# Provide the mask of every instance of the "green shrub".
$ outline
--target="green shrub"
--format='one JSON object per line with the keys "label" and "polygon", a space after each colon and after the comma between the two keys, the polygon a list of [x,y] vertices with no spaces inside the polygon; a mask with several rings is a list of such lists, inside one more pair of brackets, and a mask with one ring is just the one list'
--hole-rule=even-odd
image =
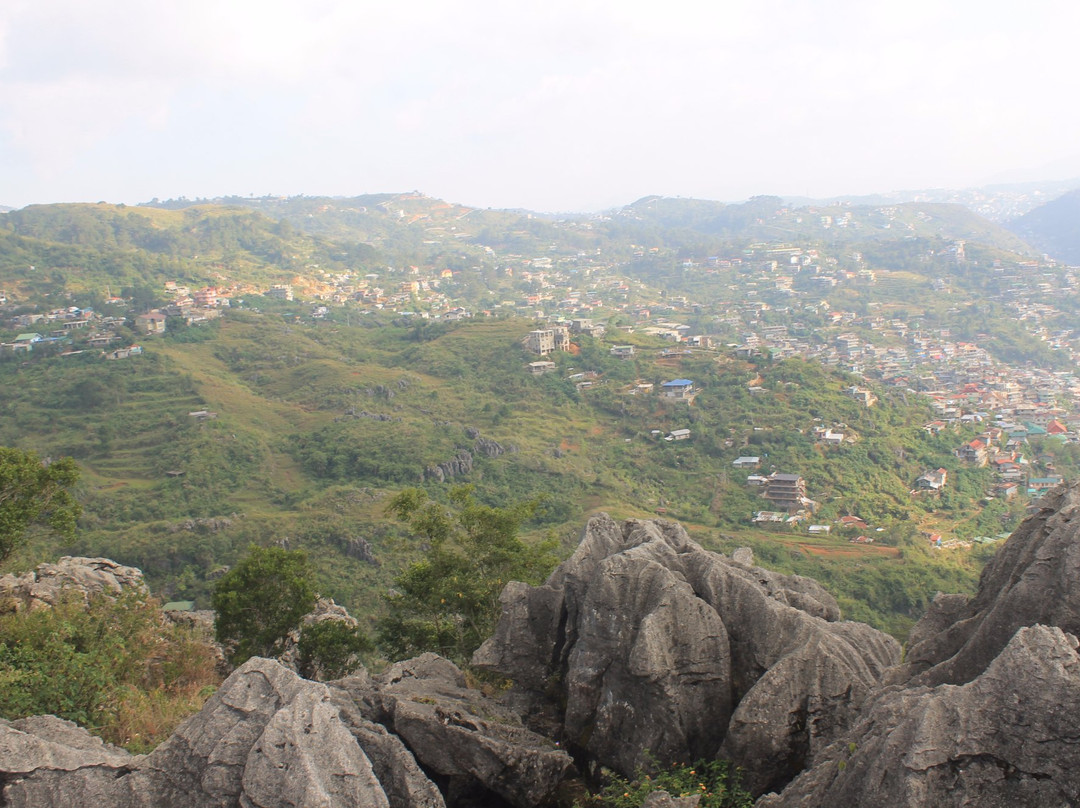
{"label": "green shrub", "polygon": [[252,544],[246,557],[219,580],[212,598],[212,606],[216,613],[215,630],[218,641],[229,647],[229,661],[238,666],[254,655],[272,657],[281,653],[284,641],[289,632],[298,626],[302,617],[311,611],[317,599],[306,554],[302,551],[288,551],[278,547],[262,548]]}
{"label": "green shrub", "polygon": [[406,488],[391,500],[388,510],[409,525],[410,529],[429,544],[423,559],[409,566],[395,580],[396,593],[387,599],[387,613],[379,622],[379,642],[390,657],[401,658],[432,651],[464,663],[492,632],[500,612],[499,596],[504,586],[512,580],[538,584],[557,563],[553,542],[527,545],[517,537],[521,526],[536,510],[537,502],[518,503],[507,508],[494,508],[475,502],[471,486],[458,486],[450,491],[451,508],[429,500],[424,490]]}
{"label": "green shrub", "polygon": [[754,803],[750,793],[741,787],[739,771],[723,760],[700,760],[691,765],[678,764],[651,774],[640,768],[631,780],[614,774],[601,792],[593,795],[583,804],[579,803],[578,808],[639,808],[650,793],[662,790],[675,797],[700,795],[699,808],[749,808]]}
{"label": "green shrub", "polygon": [[371,643],[357,626],[352,626],[341,620],[322,620],[303,627],[298,644],[299,657],[298,664],[300,675],[306,678],[327,681],[340,678],[349,674],[361,665],[360,654],[371,649]]}
{"label": "green shrub", "polygon": [[78,723],[112,742],[126,745],[134,751],[146,751],[167,736],[184,717],[198,710],[218,682],[212,649],[187,630],[168,623],[155,603],[134,592],[113,600],[97,598],[87,604],[75,595],[48,609],[12,612],[0,616],[0,717],[10,719],[49,713]]}

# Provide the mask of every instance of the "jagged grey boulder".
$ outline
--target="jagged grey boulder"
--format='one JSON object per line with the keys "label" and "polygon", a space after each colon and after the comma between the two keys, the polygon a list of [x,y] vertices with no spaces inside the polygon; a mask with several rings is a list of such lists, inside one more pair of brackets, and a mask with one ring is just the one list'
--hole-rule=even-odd
{"label": "jagged grey boulder", "polygon": [[157,795],[154,805],[217,806],[236,801],[242,806],[313,805],[338,806],[388,806],[388,801],[367,759],[340,718],[326,686],[301,679],[274,661],[254,657],[235,671],[198,714],[184,722],[171,737],[151,754],[131,779],[137,791]]}
{"label": "jagged grey boulder", "polygon": [[1018,630],[1003,651],[974,680],[961,686],[945,685],[890,689],[880,695],[847,736],[818,755],[815,765],[788,785],[781,794],[763,797],[757,808],[812,808],[816,806],[859,806],[863,808],[970,808],[990,806],[1041,808],[1080,805],[1080,663],[1076,637],[1055,627],[1035,626]]}
{"label": "jagged grey boulder", "polygon": [[135,758],[125,750],[108,744],[72,722],[48,715],[31,717],[10,721],[0,719],[0,757],[5,775],[24,775],[39,770],[71,771],[85,766],[101,766],[117,771],[125,770]]}
{"label": "jagged grey boulder", "polygon": [[468,474],[473,470],[474,459],[472,453],[466,450],[461,450],[452,459],[424,468],[421,479],[428,481],[445,482],[459,476]]}
{"label": "jagged grey boulder", "polygon": [[10,722],[0,720],[0,804],[8,808],[35,808],[39,806],[62,806],[76,808],[107,805],[122,808],[135,805],[123,778],[139,760],[125,751],[107,744],[76,725],[51,716],[37,716]]}
{"label": "jagged grey boulder", "polygon": [[[166,742],[148,756],[137,757],[103,743],[76,726],[50,716],[0,724],[0,805],[10,808],[62,805],[66,808],[138,808],[234,806],[267,808],[317,805],[329,808],[364,806],[387,808],[391,805],[367,758],[343,720],[325,685],[303,680],[272,660],[253,658],[239,668],[197,714],[183,723]],[[439,808],[437,803],[397,803],[394,808],[416,806]]]}
{"label": "jagged grey boulder", "polygon": [[971,681],[985,670],[1021,627],[1039,624],[1058,626],[1068,632],[1080,635],[1080,519],[1080,481],[1058,487],[1040,501],[1041,509],[1022,523],[983,571],[976,596],[967,602],[956,596],[943,596],[913,630],[904,665],[891,674],[890,682],[933,685],[945,683],[962,684]]}
{"label": "jagged grey boulder", "polygon": [[55,563],[44,563],[32,571],[20,575],[10,574],[0,577],[0,602],[6,602],[16,610],[49,608],[57,603],[62,597],[75,595],[86,601],[95,596],[117,597],[125,591],[148,593],[141,570],[125,566],[106,558],[62,557]]}
{"label": "jagged grey boulder", "polygon": [[445,808],[445,801],[440,791],[419,765],[400,739],[381,725],[366,719],[360,707],[349,692],[370,693],[371,681],[364,670],[331,687],[331,697],[350,731],[369,759],[392,808]]}
{"label": "jagged grey boulder", "polygon": [[396,664],[379,677],[350,677],[335,684],[347,690],[352,701],[360,707],[364,717],[396,734],[425,769],[449,779],[451,791],[475,791],[477,785],[520,808],[530,808],[547,802],[572,765],[571,757],[552,741],[526,729],[517,714],[474,689],[467,688],[463,673],[447,660],[431,653]]}
{"label": "jagged grey boulder", "polygon": [[899,657],[899,645],[891,638],[866,626],[840,622],[836,601],[811,579],[780,575],[751,566],[752,556],[741,552],[737,561],[703,550],[677,524],[661,520],[616,522],[604,514],[589,521],[577,551],[540,588],[511,583],[501,595],[502,615],[494,636],[477,651],[472,663],[510,676],[520,689],[518,697],[536,722],[599,762],[628,775],[652,755],[664,762],[715,756],[720,749],[748,770],[748,786],[759,791],[787,781],[850,724],[860,703]]}
{"label": "jagged grey boulder", "polygon": [[303,805],[325,808],[445,808],[446,801],[430,772],[449,790],[473,794],[482,805],[505,801],[520,808],[543,805],[571,767],[570,757],[553,743],[525,729],[515,713],[466,686],[460,669],[432,654],[395,665],[383,676],[372,678],[364,671],[329,685],[303,679],[274,660],[251,658],[231,675],[198,714],[188,719],[152,754],[137,757],[102,742],[77,725],[48,716],[0,722],[0,805],[9,808],[61,805],[65,808],[225,808],[290,808]]}

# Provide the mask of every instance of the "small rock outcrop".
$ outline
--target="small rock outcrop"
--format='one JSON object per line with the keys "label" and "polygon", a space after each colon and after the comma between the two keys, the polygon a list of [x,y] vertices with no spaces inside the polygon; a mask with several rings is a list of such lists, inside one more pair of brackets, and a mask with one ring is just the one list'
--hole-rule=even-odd
{"label": "small rock outcrop", "polygon": [[323,805],[332,808],[363,805],[390,808],[368,760],[341,721],[324,685],[304,681],[271,660],[252,659],[239,668],[208,701],[202,711],[182,724],[168,740],[147,757],[137,757],[105,745],[75,725],[27,725],[28,720],[0,725],[0,784],[0,804],[14,808],[55,805],[77,808],[108,805],[112,808],[145,808],[180,805],[196,808],[215,806]]}
{"label": "small rock outcrop", "polygon": [[382,565],[376,556],[371,544],[365,537],[350,537],[344,539],[340,542],[343,551],[348,557],[363,561],[377,567]]}
{"label": "small rock outcrop", "polygon": [[125,779],[133,794],[151,796],[146,805],[212,806],[234,804],[257,806],[281,805],[388,806],[388,801],[368,760],[341,719],[325,685],[303,680],[274,661],[253,658],[236,670],[198,714],[187,721]]}
{"label": "small rock outcrop", "polygon": [[521,808],[544,804],[572,765],[571,757],[554,742],[525,728],[519,714],[467,687],[463,673],[449,661],[430,653],[395,665],[378,677],[350,677],[337,683],[361,709],[365,718],[386,728],[400,738],[425,769],[447,779],[450,793],[475,791],[478,786]]}
{"label": "small rock outcrop", "polygon": [[[0,805],[13,808],[54,805],[74,806],[113,805],[122,792],[116,785],[118,779],[131,771],[131,767],[137,759],[124,750],[107,744],[79,726],[52,716],[36,716],[12,721],[0,720]],[[119,804],[118,808],[135,804],[126,801]]]}
{"label": "small rock outcrop", "polygon": [[[332,599],[320,598],[316,603],[312,611],[303,617],[298,627],[289,632],[284,641],[282,652],[276,657],[277,661],[293,672],[301,672],[300,645],[300,636],[304,628],[325,621],[336,621],[342,623],[350,629],[356,629],[359,625],[358,621],[349,614],[347,610]],[[325,673],[321,670],[314,670],[306,673],[307,677],[318,681],[325,681]]]}
{"label": "small rock outcrop", "polygon": [[853,721],[858,708],[888,668],[899,661],[899,646],[894,639],[864,625],[840,622],[836,601],[811,579],[780,575],[752,566],[752,556],[741,552],[738,561],[703,550],[677,524],[661,520],[616,522],[604,514],[590,520],[578,549],[540,588],[513,583],[502,592],[502,616],[494,636],[477,651],[472,663],[508,675],[518,685],[518,696],[532,720],[588,758],[628,775],[653,756],[663,762],[716,756],[718,751],[748,769],[748,787],[760,791],[786,782]]}
{"label": "small rock outcrop", "polygon": [[456,454],[454,458],[425,468],[421,478],[426,481],[434,481],[442,483],[459,476],[472,472],[474,460],[473,456],[469,451],[463,450]]}
{"label": "small rock outcrop", "polygon": [[43,563],[34,570],[20,575],[10,574],[0,577],[0,602],[15,610],[48,608],[54,605],[63,597],[77,596],[86,601],[96,596],[117,597],[125,590],[147,593],[141,570],[123,565],[109,559],[64,556],[55,563]]}
{"label": "small rock outcrop", "polygon": [[504,446],[493,439],[484,437],[477,437],[474,446],[474,451],[479,454],[489,458],[495,458],[507,453],[513,453],[518,450],[512,445]]}

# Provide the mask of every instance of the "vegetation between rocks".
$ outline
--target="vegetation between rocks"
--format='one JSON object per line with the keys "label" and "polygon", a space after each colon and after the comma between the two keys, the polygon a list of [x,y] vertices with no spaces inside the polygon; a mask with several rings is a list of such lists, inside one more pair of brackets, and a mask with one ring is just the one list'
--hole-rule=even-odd
{"label": "vegetation between rocks", "polygon": [[699,796],[698,808],[750,808],[754,801],[750,793],[740,786],[740,772],[725,760],[700,760],[692,764],[679,764],[650,773],[640,768],[631,779],[611,773],[607,784],[597,793],[577,803],[577,808],[640,808],[649,795],[657,791],[664,791],[674,798]]}
{"label": "vegetation between rocks", "polygon": [[0,613],[0,717],[11,719],[48,713],[76,722],[109,741],[137,753],[150,750],[168,736],[181,720],[198,710],[220,682],[213,649],[190,629],[169,623],[154,599],[131,591],[114,600],[98,596],[87,603],[75,593],[49,609]]}

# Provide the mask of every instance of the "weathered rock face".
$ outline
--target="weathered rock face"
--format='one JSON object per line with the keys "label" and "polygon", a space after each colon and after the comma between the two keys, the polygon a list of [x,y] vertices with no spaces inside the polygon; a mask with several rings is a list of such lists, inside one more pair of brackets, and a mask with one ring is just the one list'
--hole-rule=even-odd
{"label": "weathered rock face", "polygon": [[423,469],[422,479],[426,481],[436,481],[441,483],[459,476],[472,472],[474,459],[470,451],[461,450],[451,459]]}
{"label": "weathered rock face", "polygon": [[16,609],[31,609],[47,608],[56,604],[62,596],[80,595],[84,600],[100,595],[111,597],[119,596],[124,590],[143,592],[147,591],[141,570],[121,565],[109,559],[101,558],[64,557],[54,564],[48,563],[39,565],[35,570],[21,575],[8,574],[0,577],[0,601],[5,601]]}
{"label": "weathered rock face", "polygon": [[475,452],[489,458],[495,458],[507,453],[513,453],[517,451],[516,447],[512,445],[504,446],[493,439],[482,437],[477,437],[474,446]]}
{"label": "weathered rock face", "polygon": [[891,675],[890,682],[933,685],[944,683],[961,684],[974,680],[993,661],[1021,627],[1039,624],[1056,626],[1080,636],[1080,519],[1080,484],[1075,483],[1055,489],[1041,501],[1042,510],[1024,521],[984,570],[976,596],[967,603],[956,596],[941,597],[913,631],[904,666]]}
{"label": "weathered rock face", "polygon": [[781,794],[764,797],[757,808],[806,808],[816,806],[859,806],[863,808],[898,808],[1000,806],[1017,808],[1080,805],[1080,663],[1076,638],[1055,627],[1039,626],[1019,629],[1002,652],[972,681],[961,686],[946,685],[892,689],[882,694],[846,737],[820,754],[814,767],[793,781]]}
{"label": "weathered rock face", "polygon": [[[10,722],[0,720],[0,805],[13,807],[59,805],[84,806],[114,804],[118,798],[125,799],[124,790],[116,785],[138,759],[123,750],[109,745],[72,723],[50,716],[38,716]],[[135,805],[126,801],[119,805]]]}
{"label": "weathered rock face", "polygon": [[1005,806],[1023,808],[1080,805],[1080,663],[1076,635],[1080,629],[1080,522],[1073,522],[1080,510],[1080,483],[1057,488],[1042,501],[1043,509],[1022,524],[985,569],[975,598],[940,594],[910,635],[907,659],[886,674],[886,685],[866,701],[863,715],[846,735],[816,758],[813,765],[779,794],[763,798],[759,805],[774,808],[845,805],[874,806]]}
{"label": "weathered rock face", "polygon": [[718,750],[749,770],[749,787],[760,790],[786,782],[852,722],[858,706],[900,655],[895,640],[863,625],[838,622],[836,601],[812,580],[783,576],[751,566],[752,557],[741,553],[739,562],[701,549],[678,524],[664,521],[629,521],[620,525],[603,514],[590,520],[578,550],[540,587],[509,585],[502,595],[503,614],[495,634],[475,655],[473,663],[513,677],[534,716],[570,745],[603,764],[629,774],[651,754],[665,762],[715,756]]}
{"label": "weathered rock face", "polygon": [[353,806],[358,805],[389,806],[369,761],[342,721],[326,686],[299,678],[274,661],[255,658],[247,662],[231,676],[198,714],[187,721],[127,779],[133,793],[154,796],[147,804],[205,806],[236,804],[243,806],[298,805]]}
{"label": "weathered rock face", "polygon": [[445,659],[429,655],[394,666],[386,675],[373,679],[363,672],[332,686],[304,680],[272,660],[253,658],[235,671],[203,708],[151,754],[140,758],[108,745],[73,724],[49,716],[0,723],[0,805],[10,808],[62,805],[66,808],[167,808],[313,806],[332,808],[446,808],[443,794],[426,772],[434,773],[449,788],[487,796],[488,805],[500,799],[520,808],[543,805],[570,766],[570,758],[553,743],[522,728],[518,716],[474,690],[466,690],[461,672]]}
{"label": "weathered rock face", "polygon": [[395,665],[379,677],[351,677],[337,683],[361,709],[365,718],[382,725],[399,737],[427,770],[448,779],[450,793],[480,785],[515,806],[527,808],[545,803],[572,764],[569,755],[554,742],[523,728],[520,716],[474,689],[466,688],[463,674],[452,663],[431,653]]}

